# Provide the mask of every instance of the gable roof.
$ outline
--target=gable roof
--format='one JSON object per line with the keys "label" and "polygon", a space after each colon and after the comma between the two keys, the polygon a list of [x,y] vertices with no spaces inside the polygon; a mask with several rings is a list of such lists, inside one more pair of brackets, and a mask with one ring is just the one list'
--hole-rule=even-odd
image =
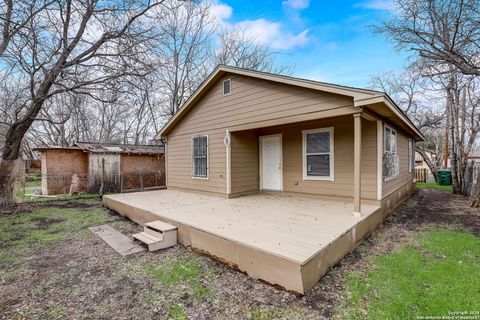
{"label": "gable roof", "polygon": [[218,65],[215,69],[205,80],[172,118],[165,124],[157,135],[157,139],[165,138],[168,132],[174,128],[180,121],[183,117],[206,93],[224,74],[230,73],[295,86],[310,89],[346,96],[352,97],[354,102],[354,107],[362,107],[373,104],[383,104],[393,112],[414,134],[418,140],[424,140],[424,136],[405,114],[393,101],[387,94],[379,91],[358,88],[340,85],[281,75],[222,65]]}

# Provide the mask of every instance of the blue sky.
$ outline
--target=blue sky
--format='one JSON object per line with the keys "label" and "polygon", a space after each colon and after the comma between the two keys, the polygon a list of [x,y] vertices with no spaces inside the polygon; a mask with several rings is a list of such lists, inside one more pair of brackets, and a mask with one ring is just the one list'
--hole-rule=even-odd
{"label": "blue sky", "polygon": [[258,42],[270,44],[276,52],[280,52],[279,61],[296,66],[292,75],[311,79],[361,87],[367,87],[371,75],[390,70],[401,71],[405,64],[406,54],[395,51],[393,45],[382,36],[374,33],[368,26],[376,23],[381,19],[389,18],[391,4],[389,0],[328,1],[322,0],[218,0],[213,2],[213,9],[220,22],[231,25],[238,25],[246,29]]}

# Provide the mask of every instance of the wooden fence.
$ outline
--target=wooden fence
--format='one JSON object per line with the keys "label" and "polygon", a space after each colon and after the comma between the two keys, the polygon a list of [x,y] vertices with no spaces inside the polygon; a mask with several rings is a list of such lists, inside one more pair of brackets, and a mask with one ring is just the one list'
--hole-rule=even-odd
{"label": "wooden fence", "polygon": [[416,178],[417,182],[421,182],[426,183],[427,181],[428,172],[426,168],[416,168],[415,171],[415,180]]}

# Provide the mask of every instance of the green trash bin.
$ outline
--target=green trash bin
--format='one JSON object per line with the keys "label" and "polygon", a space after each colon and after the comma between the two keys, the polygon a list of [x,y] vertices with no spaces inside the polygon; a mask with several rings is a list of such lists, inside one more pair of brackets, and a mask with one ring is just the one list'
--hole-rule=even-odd
{"label": "green trash bin", "polygon": [[438,184],[444,186],[448,186],[452,184],[452,179],[451,170],[447,169],[441,169],[437,171],[438,180]]}

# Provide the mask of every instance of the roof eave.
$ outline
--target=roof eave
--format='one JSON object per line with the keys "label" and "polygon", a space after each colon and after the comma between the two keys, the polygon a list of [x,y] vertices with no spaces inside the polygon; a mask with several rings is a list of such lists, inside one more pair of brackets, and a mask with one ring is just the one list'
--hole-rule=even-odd
{"label": "roof eave", "polygon": [[386,94],[382,94],[384,95],[380,95],[370,98],[354,99],[354,107],[361,107],[377,103],[383,103],[399,118],[417,135],[417,141],[424,141],[425,139],[424,135],[420,131],[404,113]]}

